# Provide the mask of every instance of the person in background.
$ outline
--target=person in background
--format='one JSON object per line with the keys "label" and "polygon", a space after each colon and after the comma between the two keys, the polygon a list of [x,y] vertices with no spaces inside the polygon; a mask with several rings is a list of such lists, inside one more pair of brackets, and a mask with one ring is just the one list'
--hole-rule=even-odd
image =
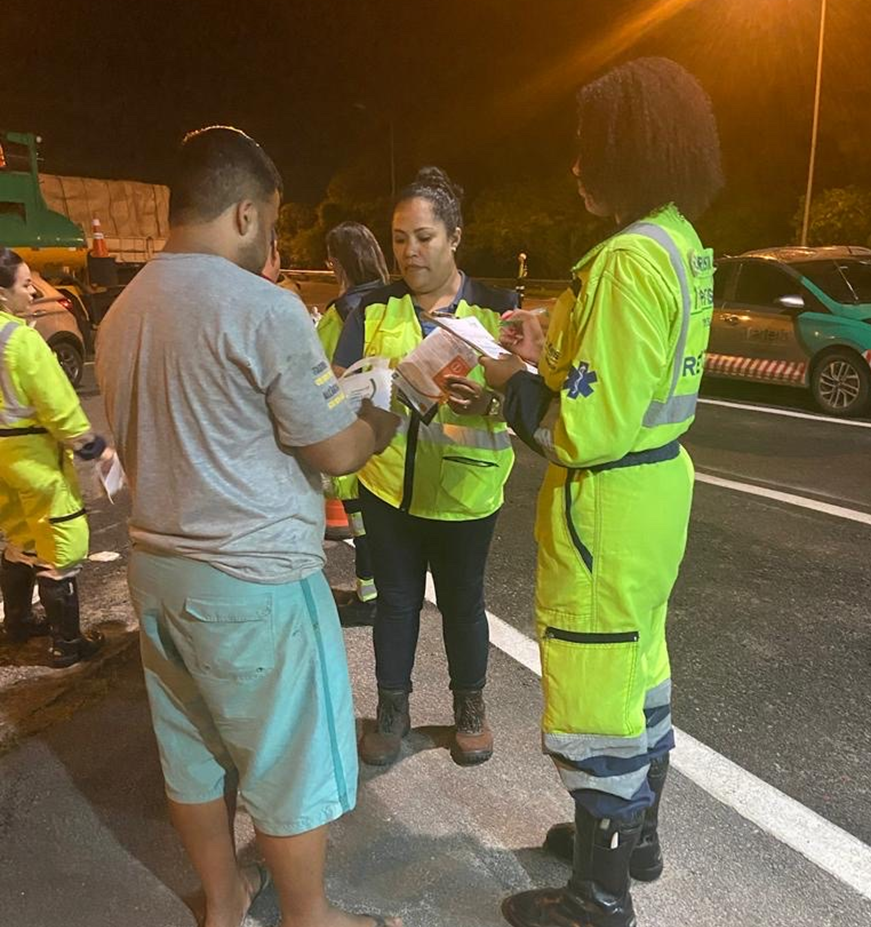
{"label": "person in background", "polygon": [[[326,237],[328,264],[339,284],[339,296],[328,304],[317,326],[317,331],[327,357],[331,362],[342,330],[349,315],[369,293],[387,283],[390,278],[382,251],[373,233],[364,224],[348,221],[331,228]],[[368,541],[358,496],[358,482],[356,474],[333,479],[333,493],[343,504],[354,537],[356,586],[354,591],[334,590],[340,621],[344,627],[374,625],[377,595]]]}
{"label": "person in background", "polygon": [[[7,541],[0,563],[0,584],[4,607],[3,624],[7,640],[16,644],[47,633],[51,640],[49,655],[52,667],[63,668],[95,655],[104,642],[100,632],[81,632],[77,578],[90,546],[88,524],[73,459],[94,461],[111,454],[103,438],[94,434],[76,393],[46,342],[26,321],[35,292],[29,267],[16,252],[0,247],[0,469],[0,526]],[[34,614],[32,602],[35,583],[47,619],[44,623]]]}
{"label": "person in background", "polygon": [[[235,128],[213,127],[189,134],[180,149],[170,190],[170,234],[166,247],[130,282],[102,322],[97,355],[98,380],[132,493],[130,592],[141,627],[141,647],[146,683],[173,822],[203,884],[206,902],[204,927],[237,927],[272,873],[285,927],[398,927],[398,920],[348,914],[328,904],[323,880],[328,824],[355,807],[357,778],[354,716],[343,638],[324,574],[322,475],[354,472],[389,443],[398,419],[365,403],[356,417],[340,391],[302,303],[261,276],[278,213],[281,181],[273,163],[256,142]],[[233,836],[237,789],[243,798],[269,869],[239,866]]]}
{"label": "person in background", "polygon": [[[486,682],[489,636],[484,601],[484,575],[487,556],[515,454],[495,396],[485,388],[480,367],[468,376],[451,379],[449,402],[438,407],[434,418],[425,421],[397,397],[393,407],[403,420],[388,450],[360,470],[360,502],[370,543],[378,603],[373,635],[378,689],[377,721],[360,742],[360,756],[367,764],[388,765],[398,758],[403,737],[410,731],[409,697],[428,567],[432,571],[443,627],[456,725],[452,756],[461,766],[486,761],[493,753],[493,737],[486,719],[483,691]],[[346,321],[333,358],[337,372],[368,356],[384,356],[394,365],[408,355],[436,325],[426,316],[435,312],[478,319],[494,337],[499,333],[501,313],[516,307],[516,292],[488,287],[464,275],[455,264],[462,234],[461,191],[438,168],[424,168],[396,200],[392,222],[393,251],[403,279],[367,295]]]}
{"label": "person in background", "polygon": [[555,303],[545,338],[534,315],[517,313],[517,333],[502,340],[520,357],[539,366],[540,375],[529,374],[518,357],[483,362],[489,385],[505,393],[505,416],[520,438],[551,462],[538,500],[537,628],[542,654],[544,702],[543,741],[575,803],[575,822],[551,829],[545,845],[574,866],[568,886],[522,893],[504,901],[503,915],[516,927],[635,927],[629,879],[652,881],[663,871],[657,827],[658,811],[672,746],[670,665],[666,643],[666,609],[685,549],[693,486],[693,464],[678,440],[692,425],[713,309],[713,254],[701,244],[693,225],[722,185],[719,139],[710,100],[693,76],[672,61],[650,57],[621,66],[578,92],[578,152],[572,171],[588,212],[612,218],[620,231],[592,250],[573,269],[573,286]]}

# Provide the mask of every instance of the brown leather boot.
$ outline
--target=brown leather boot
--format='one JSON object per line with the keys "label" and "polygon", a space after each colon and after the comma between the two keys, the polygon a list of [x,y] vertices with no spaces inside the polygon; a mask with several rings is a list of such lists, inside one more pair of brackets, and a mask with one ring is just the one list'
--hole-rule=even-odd
{"label": "brown leather boot", "polygon": [[402,739],[410,732],[409,693],[402,690],[387,690],[379,687],[376,726],[362,737],[359,746],[359,756],[364,763],[377,766],[388,766],[395,762],[400,752]]}
{"label": "brown leather boot", "polygon": [[452,749],[452,756],[457,765],[473,765],[485,762],[491,758],[493,751],[493,736],[486,722],[485,706],[482,690],[457,690],[453,692],[454,710],[456,725],[455,743]]}

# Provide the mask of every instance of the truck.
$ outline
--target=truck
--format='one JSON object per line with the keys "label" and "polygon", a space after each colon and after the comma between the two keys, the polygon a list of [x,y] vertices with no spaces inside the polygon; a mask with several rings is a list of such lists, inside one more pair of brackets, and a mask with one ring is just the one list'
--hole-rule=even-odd
{"label": "truck", "polygon": [[[167,186],[142,182],[65,176],[39,172],[38,146],[42,139],[34,134],[0,130],[0,246],[12,248],[69,300],[88,349],[93,347],[94,331],[116,296],[143,264],[163,248],[168,234],[169,190]],[[96,231],[103,237],[94,243]]]}

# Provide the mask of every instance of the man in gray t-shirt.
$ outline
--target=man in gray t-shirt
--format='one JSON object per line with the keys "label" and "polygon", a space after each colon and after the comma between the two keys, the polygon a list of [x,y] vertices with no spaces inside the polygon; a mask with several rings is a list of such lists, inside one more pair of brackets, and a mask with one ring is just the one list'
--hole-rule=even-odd
{"label": "man in gray t-shirt", "polygon": [[324,509],[320,475],[291,449],[329,439],[356,421],[326,361],[309,315],[298,297],[218,255],[197,253],[161,253],[144,268],[120,296],[100,328],[100,380],[113,429],[134,494],[130,538],[138,548],[205,561],[237,578],[265,584],[295,581],[323,567]]}
{"label": "man in gray t-shirt", "polygon": [[172,817],[204,886],[208,923],[239,923],[269,877],[262,867],[239,868],[231,835],[237,788],[253,818],[261,850],[278,883],[278,894],[315,922],[343,927],[373,927],[379,919],[348,915],[327,905],[322,879],[327,824],[355,806],[357,766],[353,709],[342,637],[331,594],[322,574],[323,504],[320,475],[352,473],[389,444],[398,419],[366,404],[357,417],[349,406],[324,356],[307,311],[296,297],[260,277],[277,217],[281,184],[273,164],[256,143],[238,130],[216,127],[190,134],[182,146],[170,200],[171,233],[165,250],[145,267],[117,300],[100,327],[96,370],[108,417],[132,490],[130,593],[141,624],[141,646],[147,688]]}

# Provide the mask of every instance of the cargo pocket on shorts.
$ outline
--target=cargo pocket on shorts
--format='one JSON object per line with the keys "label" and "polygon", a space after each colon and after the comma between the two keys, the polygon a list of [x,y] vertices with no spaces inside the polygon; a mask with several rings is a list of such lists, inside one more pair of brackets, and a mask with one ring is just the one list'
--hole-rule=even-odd
{"label": "cargo pocket on shorts", "polygon": [[236,600],[201,597],[188,597],[185,601],[184,611],[197,670],[205,676],[238,680],[257,678],[275,667],[275,652],[273,626],[273,595],[268,593]]}
{"label": "cargo pocket on shorts", "polygon": [[541,643],[542,657],[542,673],[545,701],[543,725],[545,732],[608,735],[627,737],[637,735],[638,683],[639,635],[637,631],[610,633],[580,633],[547,626]]}

